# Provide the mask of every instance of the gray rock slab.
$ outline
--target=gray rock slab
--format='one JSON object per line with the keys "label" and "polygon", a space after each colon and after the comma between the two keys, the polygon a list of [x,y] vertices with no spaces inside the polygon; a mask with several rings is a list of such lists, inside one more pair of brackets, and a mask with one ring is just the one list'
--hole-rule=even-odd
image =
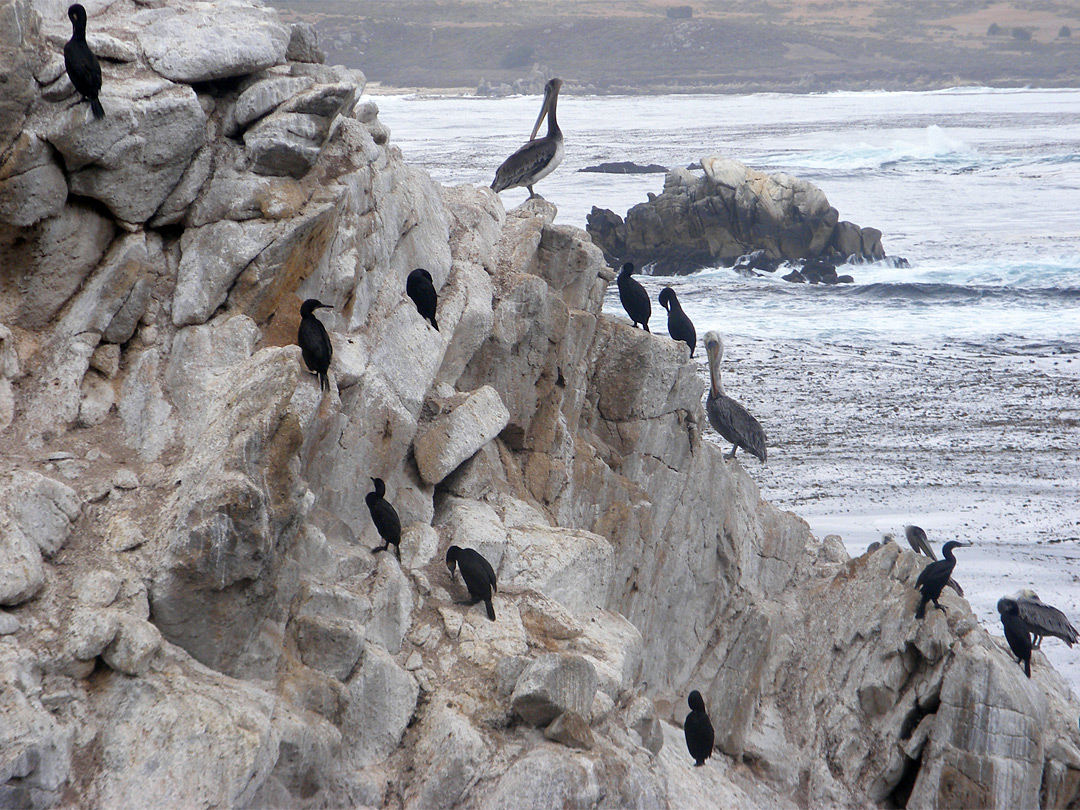
{"label": "gray rock slab", "polygon": [[593,748],[595,743],[593,735],[588,723],[581,715],[573,711],[567,711],[557,717],[544,731],[545,738],[571,748],[586,750]]}
{"label": "gray rock slab", "polygon": [[60,166],[51,156],[46,142],[31,133],[23,132],[18,137],[0,165],[0,222],[25,228],[41,220],[58,214],[63,207],[68,192],[66,179]]}
{"label": "gray rock slab", "polygon": [[82,508],[82,500],[76,491],[62,483],[32,471],[18,471],[12,475],[6,494],[12,518],[25,536],[34,540],[47,557],[54,554],[62,547],[69,537],[74,521],[78,519]]}
{"label": "gray rock slab", "polygon": [[222,221],[199,228],[186,230],[181,239],[181,257],[173,299],[172,315],[173,323],[178,326],[203,323],[224,302],[233,283],[246,266],[275,239],[274,225],[263,223],[241,223]]}
{"label": "gray rock slab", "polygon": [[154,657],[162,646],[163,640],[160,632],[153,624],[122,612],[119,616],[119,627],[115,638],[102,652],[102,658],[108,666],[117,671],[134,676],[142,675],[147,671]]}
{"label": "gray rock slab", "polygon": [[431,484],[438,484],[485,444],[497,436],[509,422],[510,414],[495,389],[489,386],[484,386],[456,402],[447,403],[450,407],[419,429],[413,444],[417,465],[423,479]]}
{"label": "gray rock slab", "polygon": [[62,155],[69,173],[69,186],[72,192],[98,200],[107,206],[117,218],[132,223],[143,223],[155,214],[182,178],[195,153],[203,146],[206,136],[206,117],[194,91],[188,87],[158,80],[154,82],[134,81],[111,84],[111,91],[118,96],[108,105],[114,112],[88,125],[85,120],[85,111],[75,107],[56,113],[47,133],[48,139]]}
{"label": "gray rock slab", "polygon": [[385,650],[373,643],[365,647],[359,668],[347,684],[348,704],[342,719],[341,728],[348,759],[365,766],[384,760],[398,745],[415,709],[419,689],[413,676],[397,664]]}
{"label": "gray rock slab", "polygon": [[537,726],[545,726],[562,713],[572,711],[584,717],[589,716],[597,685],[597,674],[592,664],[580,656],[555,653],[548,653],[539,656],[527,667],[518,679],[510,700],[514,711],[526,721]]}
{"label": "gray rock slab", "polygon": [[244,5],[238,3],[209,10],[198,10],[165,16],[139,32],[138,39],[149,64],[159,74],[171,80],[190,84],[250,74],[284,62],[292,31],[279,21],[276,13],[270,9]]}

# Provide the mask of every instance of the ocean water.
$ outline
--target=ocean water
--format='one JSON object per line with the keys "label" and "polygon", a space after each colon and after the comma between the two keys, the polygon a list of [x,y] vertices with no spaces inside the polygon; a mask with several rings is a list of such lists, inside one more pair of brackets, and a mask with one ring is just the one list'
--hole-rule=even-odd
{"label": "ocean water", "polygon": [[[873,92],[788,95],[616,97],[563,96],[558,117],[567,141],[563,165],[536,188],[559,208],[558,222],[583,227],[593,205],[620,213],[663,189],[663,175],[608,175],[578,171],[606,160],[685,167],[713,153],[733,158],[764,172],[782,171],[819,185],[843,219],[882,230],[885,251],[910,263],[903,268],[887,262],[849,268],[857,283],[850,287],[801,287],[784,282],[776,275],[749,280],[724,267],[669,280],[701,334],[715,327],[731,338],[764,338],[779,333],[795,339],[942,343],[960,340],[1023,352],[1025,345],[1051,343],[1065,352],[1080,351],[1080,90],[957,89],[932,92]],[[492,99],[409,95],[377,97],[382,117],[408,161],[426,168],[439,183],[490,183],[498,164],[526,140],[539,110],[539,96]],[[508,209],[526,198],[527,191],[518,188],[501,194]]]}
{"label": "ocean water", "polygon": [[[1080,90],[999,90],[966,88],[931,92],[869,92],[808,95],[563,97],[558,116],[566,138],[566,160],[536,189],[559,208],[558,222],[582,227],[593,205],[619,213],[663,190],[663,176],[581,173],[580,168],[610,160],[686,167],[709,155],[724,155],[766,172],[783,171],[818,185],[843,219],[880,229],[887,255],[906,259],[845,267],[856,283],[832,287],[789,284],[774,274],[748,279],[722,266],[679,277],[641,278],[653,299],[652,331],[664,334],[664,315],[654,296],[664,284],[675,288],[699,335],[716,328],[726,338],[725,377],[730,391],[760,419],[770,436],[769,465],[741,462],[769,500],[804,517],[817,537],[839,533],[852,556],[889,531],[903,541],[903,524],[920,523],[936,546],[953,537],[976,541],[976,547],[960,550],[956,576],[984,627],[1000,636],[996,599],[1025,586],[1080,621]],[[527,139],[539,109],[539,96],[500,99],[379,96],[380,116],[407,160],[445,184],[490,184],[498,165]],[[1080,694],[1080,656],[1051,638],[1042,651]],[[625,318],[612,284],[604,309]],[[526,199],[525,189],[501,194],[507,209]]]}

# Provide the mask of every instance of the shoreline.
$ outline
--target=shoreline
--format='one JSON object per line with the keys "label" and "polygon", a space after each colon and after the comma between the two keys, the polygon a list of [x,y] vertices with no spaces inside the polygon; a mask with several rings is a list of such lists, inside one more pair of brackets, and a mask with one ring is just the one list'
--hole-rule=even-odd
{"label": "shoreline", "polygon": [[[904,524],[924,527],[935,550],[951,538],[972,541],[976,545],[958,550],[955,576],[982,625],[995,637],[1003,636],[995,602],[1028,586],[1080,626],[1080,461],[1075,451],[1080,415],[1080,354],[1003,354],[982,346],[956,346],[937,340],[918,345],[775,342],[739,338],[725,357],[725,386],[757,416],[769,435],[769,465],[739,454],[739,461],[759,485],[763,498],[805,520],[817,538],[838,534],[852,558],[864,553],[868,545],[890,531],[905,550]],[[1080,695],[1080,658],[1061,641],[1049,638],[1041,651]],[[705,438],[715,441],[720,438],[708,427]]]}

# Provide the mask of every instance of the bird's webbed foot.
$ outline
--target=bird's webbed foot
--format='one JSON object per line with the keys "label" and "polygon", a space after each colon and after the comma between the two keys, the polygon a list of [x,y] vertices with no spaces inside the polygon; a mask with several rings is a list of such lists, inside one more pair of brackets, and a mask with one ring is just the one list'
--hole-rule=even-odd
{"label": "bird's webbed foot", "polygon": [[734,458],[738,447],[737,445],[733,445],[732,449],[729,453],[724,456],[726,459],[730,459]]}

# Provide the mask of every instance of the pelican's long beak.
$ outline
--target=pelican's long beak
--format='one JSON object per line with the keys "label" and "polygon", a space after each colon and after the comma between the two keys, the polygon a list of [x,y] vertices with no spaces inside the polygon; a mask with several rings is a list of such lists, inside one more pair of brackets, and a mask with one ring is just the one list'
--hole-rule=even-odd
{"label": "pelican's long beak", "polygon": [[554,94],[554,88],[549,87],[545,89],[545,95],[540,112],[529,139],[530,141],[535,139],[536,135],[549,112]]}

